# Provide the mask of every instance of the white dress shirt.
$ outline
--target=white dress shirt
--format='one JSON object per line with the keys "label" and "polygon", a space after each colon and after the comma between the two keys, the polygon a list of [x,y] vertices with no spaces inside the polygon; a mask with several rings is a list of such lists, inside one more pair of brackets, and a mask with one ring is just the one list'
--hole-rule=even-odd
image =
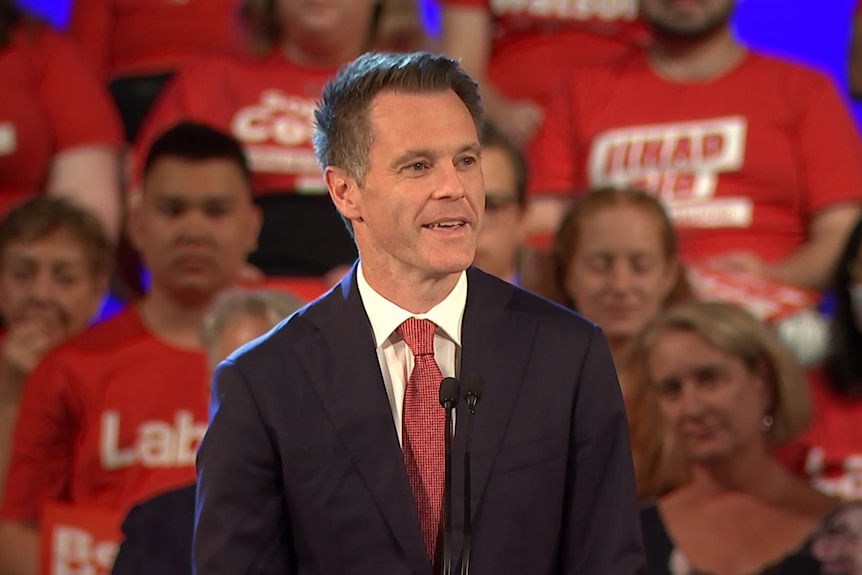
{"label": "white dress shirt", "polygon": [[466,271],[462,273],[455,286],[445,299],[424,314],[414,314],[389,301],[373,289],[366,280],[360,262],[357,272],[358,291],[373,331],[378,358],[398,437],[401,443],[403,403],[407,383],[414,366],[414,357],[406,343],[395,330],[410,317],[430,320],[437,325],[434,337],[435,358],[443,377],[456,377],[460,361],[461,339],[461,329],[467,294],[467,282]]}

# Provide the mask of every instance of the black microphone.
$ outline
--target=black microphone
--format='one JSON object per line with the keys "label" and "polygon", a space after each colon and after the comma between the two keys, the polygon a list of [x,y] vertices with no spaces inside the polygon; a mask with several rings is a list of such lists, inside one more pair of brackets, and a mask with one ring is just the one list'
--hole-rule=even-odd
{"label": "black microphone", "polygon": [[475,414],[476,406],[483,392],[484,381],[481,375],[473,373],[467,376],[464,381],[464,398],[467,404],[465,449],[464,460],[464,532],[461,571],[461,575],[468,575],[470,559],[472,522],[471,513],[471,441],[472,421]]}
{"label": "black microphone", "polygon": [[439,400],[446,413],[445,422],[445,464],[444,473],[443,544],[442,575],[451,575],[451,566],[452,562],[451,553],[451,511],[452,505],[451,482],[451,470],[452,464],[451,460],[452,438],[452,413],[457,404],[460,393],[460,385],[457,379],[448,376],[441,381],[439,392]]}

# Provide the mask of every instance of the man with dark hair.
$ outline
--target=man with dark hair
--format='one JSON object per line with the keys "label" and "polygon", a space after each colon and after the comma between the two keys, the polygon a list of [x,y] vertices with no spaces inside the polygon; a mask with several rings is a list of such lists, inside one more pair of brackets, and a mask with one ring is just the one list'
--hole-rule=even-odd
{"label": "man with dark hair", "polygon": [[239,142],[232,137],[207,125],[188,121],[177,124],[155,140],[146,153],[143,166],[144,177],[152,171],[154,164],[164,157],[173,157],[191,161],[215,160],[220,159],[230,161],[240,172],[251,190],[251,170],[247,159]]}
{"label": "man with dark hair", "polygon": [[642,189],[655,193],[667,207],[680,240],[680,255],[685,264],[730,271],[736,283],[750,275],[753,285],[764,284],[759,278],[815,290],[825,289],[842,246],[862,207],[862,145],[852,117],[829,77],[806,66],[749,49],[734,36],[731,18],[739,0],[702,0],[696,1],[640,0],[641,15],[654,34],[651,44],[617,59],[573,71],[562,82],[547,109],[544,123],[531,142],[530,206],[527,226],[537,245],[554,234],[573,199],[587,190],[609,187]]}
{"label": "man with dark hair", "polygon": [[57,502],[122,511],[139,500],[194,479],[194,454],[207,422],[206,381],[209,373],[200,340],[200,322],[219,292],[234,284],[249,252],[254,248],[261,218],[252,203],[247,168],[231,136],[211,129],[182,122],[156,140],[143,180],[143,194],[130,215],[129,234],[151,272],[151,289],[138,304],[74,337],[49,352],[27,380],[23,391],[0,520],[0,572],[36,574],[39,517],[45,503]]}
{"label": "man with dark hair", "polygon": [[3,330],[0,334],[0,425],[0,493],[5,480],[12,431],[17,414],[21,385],[45,353],[61,341],[85,328],[96,314],[106,286],[111,256],[111,245],[105,231],[96,217],[66,199],[40,196],[25,201],[14,208],[0,221],[0,314],[3,320]]}
{"label": "man with dark hair", "polygon": [[485,123],[482,133],[482,168],[485,190],[485,218],[477,240],[475,266],[506,281],[517,283],[519,251],[525,237],[525,230],[527,170],[524,154],[511,140],[492,124]]}
{"label": "man with dark hair", "polygon": [[[442,536],[445,418],[438,394],[443,377],[457,377],[481,395],[472,419],[463,400],[457,405],[453,468],[452,565],[457,571],[461,556],[473,574],[534,573],[629,575],[645,572],[625,414],[608,347],[601,330],[576,315],[471,267],[483,214],[484,195],[479,137],[481,110],[476,84],[450,58],[421,54],[366,54],[344,67],[326,87],[316,116],[315,147],[332,200],[351,226],[361,260],[336,288],[221,364],[214,376],[210,427],[198,453],[198,492],[194,563],[199,575],[246,573],[430,574],[443,566],[445,541]],[[472,424],[472,552],[464,543],[464,452]]]}

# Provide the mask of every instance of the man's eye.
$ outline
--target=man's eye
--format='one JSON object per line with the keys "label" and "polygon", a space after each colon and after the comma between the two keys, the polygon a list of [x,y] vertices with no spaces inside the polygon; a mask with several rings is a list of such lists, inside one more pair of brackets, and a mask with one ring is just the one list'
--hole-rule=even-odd
{"label": "man's eye", "polygon": [[414,162],[408,166],[408,169],[412,171],[422,171],[426,169],[427,168],[427,164],[423,162]]}
{"label": "man's eye", "polygon": [[164,214],[172,216],[176,216],[182,213],[183,207],[181,204],[172,202],[167,202],[159,205],[159,210]]}

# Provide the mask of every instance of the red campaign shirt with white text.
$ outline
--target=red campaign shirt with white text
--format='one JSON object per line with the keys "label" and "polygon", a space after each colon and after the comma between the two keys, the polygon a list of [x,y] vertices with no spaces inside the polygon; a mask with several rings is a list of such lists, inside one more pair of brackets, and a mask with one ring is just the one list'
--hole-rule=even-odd
{"label": "red campaign shirt with white text", "polygon": [[529,98],[543,105],[564,71],[576,65],[605,60],[620,55],[634,44],[646,43],[649,33],[638,17],[638,0],[552,0],[541,2],[530,0],[439,0],[440,4],[487,10],[491,12],[493,36],[488,71],[488,77],[501,92],[512,99]]}
{"label": "red campaign shirt with white text", "polygon": [[95,145],[119,146],[123,141],[120,123],[112,100],[75,45],[42,26],[15,29],[9,43],[0,49],[0,214],[4,214],[13,205],[24,199],[43,192],[54,155],[80,146]]}
{"label": "red campaign shirt with white text", "polygon": [[206,427],[209,377],[204,353],[174,348],[148,332],[135,308],[129,309],[75,336],[47,354],[25,383],[13,440],[11,458],[0,518],[37,523],[43,504],[54,501],[123,510],[157,493],[195,481],[194,453]]}
{"label": "red campaign shirt with white text", "polygon": [[815,487],[825,493],[844,499],[862,500],[862,422],[862,400],[845,398],[835,394],[828,385],[825,372],[819,370],[808,373],[810,400],[814,416],[812,423],[801,436],[799,442],[804,448],[806,454],[803,472]]}
{"label": "red campaign shirt with white text", "polygon": [[584,68],[570,75],[549,110],[547,119],[530,145],[531,194],[567,195],[602,186],[635,186],[655,192],[665,203],[678,231],[683,258],[696,260],[734,251],[751,251],[766,261],[781,260],[805,242],[808,224],[815,213],[834,204],[862,201],[862,145],[847,107],[827,76],[790,62],[749,52],[734,69],[715,79],[697,83],[678,83],[661,78],[650,66],[643,51],[637,51],[610,65]]}
{"label": "red campaign shirt with white text", "polygon": [[236,0],[73,0],[68,33],[80,46],[92,65],[103,78],[165,72],[172,70],[206,52],[238,46],[238,31],[237,16],[240,3]]}
{"label": "red campaign shirt with white text", "polygon": [[292,63],[277,51],[262,59],[224,54],[201,59],[181,71],[165,91],[146,120],[136,144],[137,157],[141,162],[151,141],[161,132],[180,120],[195,120],[233,134],[243,145],[252,167],[254,193],[297,191],[303,193],[323,194],[325,190],[320,169],[315,159],[311,139],[314,109],[324,84],[338,70],[303,67]]}

